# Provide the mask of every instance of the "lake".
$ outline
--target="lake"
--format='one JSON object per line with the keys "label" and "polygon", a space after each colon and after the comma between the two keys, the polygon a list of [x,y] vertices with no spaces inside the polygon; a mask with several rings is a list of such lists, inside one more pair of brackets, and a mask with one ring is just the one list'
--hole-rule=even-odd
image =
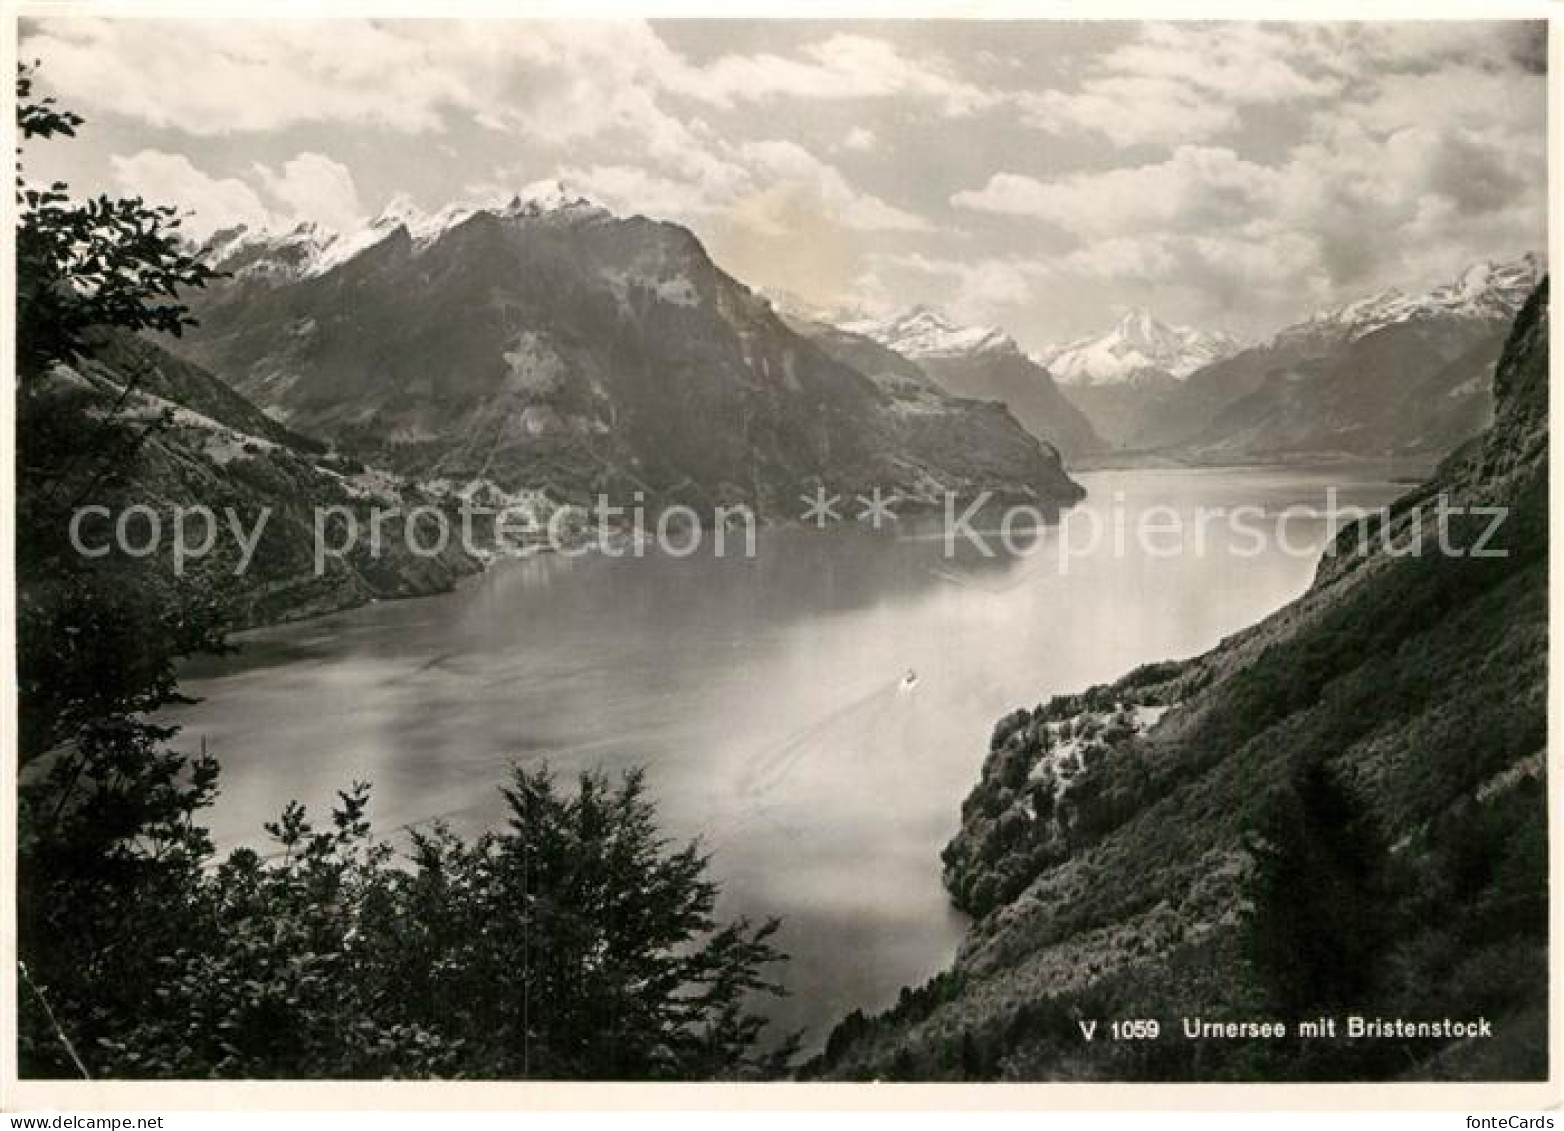
{"label": "lake", "polygon": [[[1142,662],[1195,655],[1296,597],[1308,584],[1329,526],[1325,518],[1290,520],[1287,544],[1251,553],[1253,538],[1208,521],[1202,552],[1168,553],[1169,540],[1113,539],[1153,508],[1159,527],[1175,514],[1190,528],[1201,508],[1251,506],[1271,519],[1290,505],[1324,506],[1328,486],[1343,504],[1379,507],[1403,492],[1383,468],[1102,471],[1078,475],[1090,495],[1028,553],[985,558],[970,543],[951,561],[935,517],[877,532],[855,526],[764,531],[755,557],[540,557],[501,563],[454,594],[378,604],[313,621],[243,634],[240,655],[188,664],[183,687],[203,701],[169,712],[191,749],[203,738],[222,764],[222,795],[210,821],[219,845],[262,844],[261,825],[295,797],[323,816],[336,791],[358,778],[374,783],[371,813],[381,834],[439,816],[464,833],[496,822],[507,764],[546,761],[562,771],[642,765],[670,834],[705,837],[723,890],[722,914],[782,917],[789,997],[767,1008],[785,1028],[806,1028],[813,1044],[851,1008],[877,1009],[950,962],[965,926],[940,887],[939,850],[957,827],[960,802],[976,781],[994,723],[1009,710],[1117,677]],[[1060,568],[1059,539],[1080,551]],[[1087,532],[1094,517],[1105,534],[1093,550]]]}

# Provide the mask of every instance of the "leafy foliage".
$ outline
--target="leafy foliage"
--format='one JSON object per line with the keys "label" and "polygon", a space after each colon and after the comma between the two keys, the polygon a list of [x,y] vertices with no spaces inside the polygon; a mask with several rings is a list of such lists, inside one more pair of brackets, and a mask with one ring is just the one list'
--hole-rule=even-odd
{"label": "leafy foliage", "polygon": [[1281,1017],[1300,1018],[1358,1006],[1367,998],[1392,939],[1384,934],[1388,851],[1370,815],[1323,763],[1300,766],[1247,837],[1247,848],[1254,865],[1249,881],[1244,933],[1248,959],[1270,1007]]}
{"label": "leafy foliage", "polygon": [[[25,763],[69,740],[77,730],[98,720],[118,719],[121,734],[138,725],[129,720],[176,698],[173,664],[178,655],[221,648],[214,596],[192,586],[177,590],[154,570],[123,561],[101,564],[74,551],[68,534],[72,514],[82,503],[120,502],[148,439],[166,423],[166,416],[137,424],[119,415],[133,388],[127,387],[117,403],[103,407],[76,384],[41,380],[52,365],[72,362],[93,337],[109,329],[177,331],[186,311],[173,297],[181,286],[201,286],[212,274],[180,245],[173,209],[148,207],[138,199],[72,203],[62,183],[43,190],[26,186],[18,153],[16,234],[18,371],[23,379],[17,391],[17,547],[21,758]],[[34,72],[22,66],[17,74],[17,125],[21,138],[72,137],[83,119],[32,93]]]}
{"label": "leafy foliage", "polygon": [[[317,829],[296,802],[266,828],[276,848],[267,858],[243,848],[219,862],[193,816],[215,790],[216,764],[164,754],[160,779],[143,783],[115,814],[71,809],[60,822],[42,822],[29,849],[26,920],[55,943],[29,949],[32,979],[45,989],[56,1020],[92,1073],[123,1077],[415,1077],[681,1079],[769,1077],[785,1071],[794,1044],[759,1048],[764,1021],[746,1006],[754,995],[781,992],[762,971],[783,957],[770,941],[778,924],[719,923],[711,913],[718,892],[695,845],[672,850],[662,842],[638,772],[616,785],[590,772],[566,792],[547,769],[515,771],[508,789],[509,828],[466,843],[441,826],[416,836],[410,862],[371,836],[364,783],[340,795],[327,828]],[[23,1070],[45,1076],[71,1071],[64,1047],[47,1016],[25,1015]]]}
{"label": "leafy foliage", "polygon": [[[27,184],[19,169],[16,190],[18,209],[16,244],[18,290],[16,313],[17,365],[23,380],[36,378],[53,362],[72,358],[83,349],[85,334],[99,328],[160,331],[178,336],[191,322],[188,309],[177,297],[181,288],[200,287],[215,277],[213,270],[186,250],[179,232],[180,220],[175,207],[147,205],[141,198],[115,199],[105,195],[84,201],[71,201],[62,182],[42,187]],[[17,128],[22,139],[73,136],[83,119],[56,107],[52,98],[33,99],[34,71],[19,66],[17,80]]]}
{"label": "leafy foliage", "polygon": [[399,879],[376,936],[390,946],[376,958],[410,1023],[462,1039],[472,1071],[485,1075],[563,1078],[667,1079],[766,1076],[783,1071],[792,1044],[765,1054],[753,1053],[765,1022],[745,1006],[753,995],[781,992],[761,971],[782,958],[771,942],[778,922],[719,924],[713,915],[718,888],[704,877],[707,861],[694,844],[671,850],[660,838],[639,771],[627,775],[616,789],[599,775],[583,774],[573,795],[563,794],[547,769],[516,771],[505,794],[510,814],[507,830],[464,843],[443,827],[415,837],[412,874]]}

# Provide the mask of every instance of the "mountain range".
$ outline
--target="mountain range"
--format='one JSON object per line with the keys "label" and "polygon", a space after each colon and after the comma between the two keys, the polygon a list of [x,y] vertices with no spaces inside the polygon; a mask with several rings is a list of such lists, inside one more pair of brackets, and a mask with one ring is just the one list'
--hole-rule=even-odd
{"label": "mountain range", "polygon": [[[1450,282],[1416,295],[1391,290],[1309,316],[1259,343],[1212,360],[1174,381],[1174,374],[1112,383],[1099,380],[1064,385],[1064,392],[1089,416],[1117,454],[1208,464],[1281,461],[1325,457],[1407,457],[1431,462],[1481,430],[1490,419],[1492,371],[1508,325],[1544,270],[1540,256],[1528,253],[1509,262],[1472,264]],[[1056,365],[1080,366],[1108,348],[1043,351]],[[1123,337],[1117,329],[1098,342],[1115,342]]]}
{"label": "mountain range", "polygon": [[1305,342],[1311,345],[1348,343],[1397,324],[1445,319],[1482,323],[1509,323],[1536,286],[1543,273],[1542,257],[1536,253],[1527,253],[1507,262],[1479,262],[1464,268],[1455,279],[1421,294],[1408,295],[1398,288],[1390,288],[1363,299],[1319,313],[1278,333],[1274,344],[1281,346]]}
{"label": "mountain range", "polygon": [[1126,458],[1214,464],[1346,456],[1403,456],[1431,462],[1483,428],[1491,414],[1493,368],[1510,316],[1543,269],[1539,256],[1474,266],[1424,294],[1390,291],[1311,316],[1247,348],[1227,335],[1165,324],[1144,310],[1129,310],[1109,332],[1028,355],[1003,328],[963,325],[926,305],[886,318],[821,319],[788,314],[720,269],[688,229],[638,216],[622,217],[559,186],[539,186],[500,202],[422,212],[400,201],[358,231],[338,235],[307,224],[284,234],[232,229],[213,236],[204,254],[225,276],[195,300],[199,325],[170,348],[166,364],[208,374],[200,388],[226,388],[228,419],[263,441],[274,427],[331,455],[411,484],[484,482],[488,491],[531,493],[553,505],[637,492],[654,506],[752,504],[763,518],[796,518],[800,498],[818,488],[837,493],[881,490],[931,504],[945,491],[1067,506],[1083,495],[1065,464]]}
{"label": "mountain range", "polygon": [[912,361],[952,395],[1003,402],[1029,431],[1053,445],[1069,460],[1101,450],[1105,444],[1085,414],[1061,393],[1049,371],[1026,354],[1009,334],[997,327],[960,325],[935,309],[920,305],[885,319],[863,318],[840,323],[839,329],[871,339]]}
{"label": "mountain range", "polygon": [[1530,253],[1509,261],[1471,264],[1450,281],[1419,293],[1392,289],[1308,316],[1251,345],[1225,332],[1168,324],[1143,308],[1128,309],[1107,331],[1028,353],[1000,326],[962,325],[935,308],[919,306],[888,316],[819,312],[795,319],[801,327],[834,326],[837,331],[870,340],[900,355],[952,394],[1005,403],[1022,424],[1078,466],[1134,462],[1211,465],[1349,458],[1394,458],[1425,466],[1481,430],[1490,418],[1492,371],[1506,327],[1544,270],[1541,256]]}
{"label": "mountain range", "polygon": [[561,502],[640,491],[653,505],[752,505],[764,517],[793,517],[801,495],[821,486],[833,492],[885,492],[934,502],[945,490],[1067,505],[1081,496],[1054,447],[1029,434],[1003,405],[931,383],[915,385],[867,376],[788,325],[765,299],[717,267],[688,229],[638,216],[622,217],[555,186],[491,205],[455,206],[429,216],[398,205],[357,233],[334,235],[307,227],[278,237],[237,230],[217,234],[207,247],[208,259],[229,276],[196,298],[198,325],[176,347],[289,427],[324,438],[344,453],[416,478],[487,479],[506,489],[540,489]]}

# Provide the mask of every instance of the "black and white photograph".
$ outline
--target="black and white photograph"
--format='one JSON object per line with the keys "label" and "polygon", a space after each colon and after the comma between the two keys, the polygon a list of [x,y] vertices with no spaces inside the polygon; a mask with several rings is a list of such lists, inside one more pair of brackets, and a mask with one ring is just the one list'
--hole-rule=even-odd
{"label": "black and white photograph", "polygon": [[1546,18],[1292,19],[883,18],[392,16],[37,6],[9,17],[15,72],[5,654],[8,1112],[38,1083],[257,1081],[863,1085],[937,1084],[1076,1085],[1531,1085],[1557,1088],[1550,1054],[1548,24]]}

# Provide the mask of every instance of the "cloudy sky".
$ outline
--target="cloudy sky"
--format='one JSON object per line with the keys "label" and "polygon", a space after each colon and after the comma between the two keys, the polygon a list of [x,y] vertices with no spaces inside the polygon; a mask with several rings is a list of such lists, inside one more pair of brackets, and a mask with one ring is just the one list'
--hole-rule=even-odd
{"label": "cloudy sky", "polygon": [[615,208],[689,223],[722,265],[750,284],[822,305],[880,309],[930,301],[966,320],[1002,323],[1031,347],[1099,329],[1126,305],[1146,305],[1168,319],[1256,336],[1315,308],[1393,284],[1408,288],[1442,281],[1463,264],[1545,246],[1545,32],[1538,23],[1226,24],[909,22],[211,22],[61,18],[23,24],[22,58],[42,61],[42,85],[90,120],[77,140],[36,145],[26,154],[30,177],[61,176],[77,190],[132,192],[191,208],[196,231],[234,223],[360,225],[399,195],[429,209],[554,178]]}

